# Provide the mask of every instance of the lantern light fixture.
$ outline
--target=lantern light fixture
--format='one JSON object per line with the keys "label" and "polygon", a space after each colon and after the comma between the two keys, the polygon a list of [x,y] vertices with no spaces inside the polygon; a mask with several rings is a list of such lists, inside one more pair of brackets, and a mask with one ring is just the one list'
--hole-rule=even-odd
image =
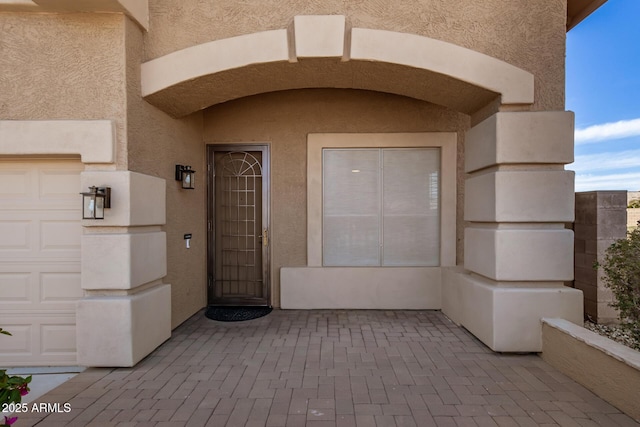
{"label": "lantern light fixture", "polygon": [[175,177],[176,181],[181,181],[182,189],[195,189],[195,179],[194,175],[196,171],[191,169],[191,166],[187,165],[175,165]]}
{"label": "lantern light fixture", "polygon": [[104,208],[111,208],[111,187],[99,187],[91,186],[89,188],[89,192],[82,192],[83,200],[83,219],[104,219]]}

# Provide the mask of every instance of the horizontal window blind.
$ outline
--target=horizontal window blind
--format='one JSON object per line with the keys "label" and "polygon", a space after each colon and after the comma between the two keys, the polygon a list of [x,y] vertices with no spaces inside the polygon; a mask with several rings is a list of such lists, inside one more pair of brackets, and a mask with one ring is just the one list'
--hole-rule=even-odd
{"label": "horizontal window blind", "polygon": [[323,149],[323,265],[329,266],[439,266],[440,230],[439,201],[439,177],[440,159],[439,149]]}

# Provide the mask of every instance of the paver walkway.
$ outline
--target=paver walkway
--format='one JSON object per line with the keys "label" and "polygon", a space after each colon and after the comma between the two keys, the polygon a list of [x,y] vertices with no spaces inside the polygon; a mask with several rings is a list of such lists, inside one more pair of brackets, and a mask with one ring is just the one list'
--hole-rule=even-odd
{"label": "paver walkway", "polygon": [[536,355],[503,355],[493,353],[462,328],[457,327],[438,311],[348,311],[344,310],[284,311],[275,310],[266,317],[246,322],[224,323],[209,320],[200,312],[175,330],[171,339],[133,368],[89,369],[41,398],[39,402],[70,403],[70,412],[21,414],[17,425],[66,426],[347,426],[369,427],[396,426],[638,426],[633,420],[548,365]]}

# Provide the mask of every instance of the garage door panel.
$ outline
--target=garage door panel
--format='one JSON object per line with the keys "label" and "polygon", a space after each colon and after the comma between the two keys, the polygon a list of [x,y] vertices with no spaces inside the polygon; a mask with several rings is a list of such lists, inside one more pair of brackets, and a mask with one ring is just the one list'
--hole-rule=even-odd
{"label": "garage door panel", "polygon": [[0,171],[0,200],[7,198],[16,199],[31,199],[32,190],[32,173],[23,167],[14,167],[3,164],[3,168]]}
{"label": "garage door panel", "polygon": [[41,356],[64,355],[73,355],[75,358],[76,346],[76,335],[75,320],[73,323],[63,324],[42,324],[40,331],[40,340]]}
{"label": "garage door panel", "polygon": [[39,302],[55,304],[72,303],[75,307],[75,301],[83,297],[83,293],[81,286],[81,277],[79,272],[73,272],[59,273],[49,272],[40,274],[40,289],[41,298]]}
{"label": "garage door panel", "polygon": [[78,221],[77,220],[42,220],[40,223],[40,250],[44,252],[49,251],[70,251],[68,250],[80,251],[81,234],[78,229]]}
{"label": "garage door panel", "polygon": [[78,195],[80,188],[79,170],[72,171],[51,169],[40,170],[39,177],[39,195],[41,199],[55,199],[78,200]]}
{"label": "garage door panel", "polygon": [[31,284],[33,273],[26,272],[22,273],[14,272],[0,272],[0,306],[8,304],[13,304],[17,303],[28,304],[32,301],[32,286]]}
{"label": "garage door panel", "polygon": [[58,273],[80,273],[80,261],[72,261],[59,259],[52,261],[46,260],[36,265],[29,261],[25,261],[0,263],[0,273],[45,273],[49,272]]}
{"label": "garage door panel", "polygon": [[28,220],[0,220],[0,236],[3,236],[0,240],[0,251],[9,252],[22,251],[24,257],[24,253],[28,253],[31,249],[32,243],[31,239],[32,235],[33,223]]}
{"label": "garage door panel", "polygon": [[68,208],[69,202],[78,202],[78,194],[81,190],[80,183],[80,172],[85,168],[78,160],[33,161],[5,160],[0,162],[0,200],[10,200],[20,204],[29,203],[33,204],[40,203],[65,203]]}
{"label": "garage door panel", "polygon": [[31,356],[32,331],[33,329],[30,319],[24,319],[22,324],[19,320],[3,319],[4,316],[0,316],[0,320],[3,325],[3,329],[13,334],[10,336],[0,334],[0,348],[2,348],[2,354],[17,356]]}
{"label": "garage door panel", "polygon": [[[13,267],[12,271],[4,272],[0,271],[0,311],[6,312],[11,310],[23,313],[28,310],[54,312],[74,312],[77,301],[82,298],[83,294],[81,287],[81,276],[79,270],[79,264],[66,265],[39,265],[37,269],[41,271],[24,271],[32,268],[27,264]],[[7,267],[0,266],[0,270]]]}
{"label": "garage door panel", "polygon": [[76,192],[77,198],[73,198],[75,203],[71,203],[70,200],[66,200],[61,198],[41,199],[23,199],[17,200],[0,197],[0,204],[11,206],[9,207],[5,206],[2,213],[13,212],[14,218],[17,210],[28,211],[40,211],[40,215],[44,214],[46,218],[46,213],[42,212],[43,209],[49,211],[66,211],[81,212],[82,209],[80,191]]}
{"label": "garage door panel", "polygon": [[8,219],[7,211],[0,214],[0,263],[10,261],[15,262],[20,260],[35,262],[52,258],[61,259],[79,259],[81,247],[81,228],[79,224],[80,211],[48,211],[49,218],[43,219],[39,218],[36,211],[15,211],[12,215],[21,217],[20,221]]}
{"label": "garage door panel", "polygon": [[75,324],[76,302],[84,295],[81,288],[80,267],[81,239],[82,229],[80,221],[81,215],[80,176],[83,166],[79,160],[24,160],[0,160],[0,325],[12,333],[12,337],[0,336],[0,366],[57,365],[72,365],[76,363]]}
{"label": "garage door panel", "polygon": [[76,363],[75,314],[41,315],[27,313],[26,315],[14,315],[10,316],[0,315],[0,321],[5,329],[12,333],[12,336],[0,335],[0,366],[66,365],[72,365]]}

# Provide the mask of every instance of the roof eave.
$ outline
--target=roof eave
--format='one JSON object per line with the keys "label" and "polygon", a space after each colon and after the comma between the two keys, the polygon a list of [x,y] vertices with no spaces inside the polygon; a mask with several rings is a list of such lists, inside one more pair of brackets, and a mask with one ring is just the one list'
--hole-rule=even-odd
{"label": "roof eave", "polygon": [[597,9],[604,4],[608,0],[567,0],[567,26],[566,30],[567,32],[573,28],[586,18]]}

